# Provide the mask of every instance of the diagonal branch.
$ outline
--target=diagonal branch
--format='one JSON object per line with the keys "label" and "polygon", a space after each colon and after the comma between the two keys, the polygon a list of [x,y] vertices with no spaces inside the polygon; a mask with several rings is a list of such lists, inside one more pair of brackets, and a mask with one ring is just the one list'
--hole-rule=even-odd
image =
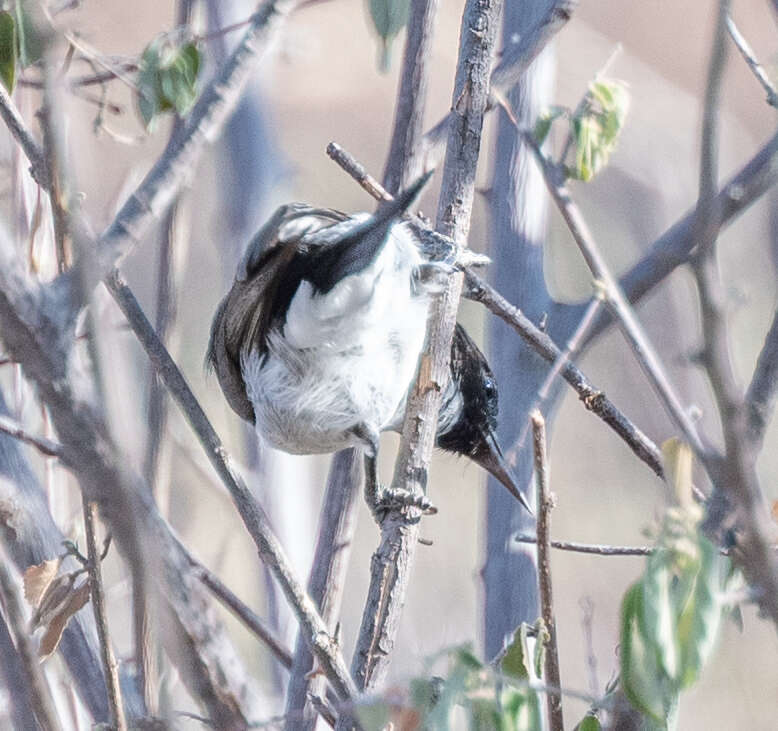
{"label": "diagonal branch", "polygon": [[209,141],[216,137],[237,103],[255,64],[271,47],[270,41],[288,14],[299,4],[301,0],[265,0],[254,15],[241,41],[213,79],[204,90],[188,117],[183,132],[169,143],[165,151],[99,238],[99,271],[103,277],[108,274],[161,216],[184,185],[188,183],[196,168],[195,164]]}
{"label": "diagonal branch", "polygon": [[543,174],[547,189],[558,208],[596,281],[603,287],[607,305],[612,309],[643,370],[649,378],[665,407],[695,451],[705,461],[706,450],[691,419],[667,377],[659,357],[649,340],[617,281],[613,276],[592,235],[579,209],[573,201],[561,176],[561,171],[546,159],[531,134],[525,132],[522,137],[533,154]]}
{"label": "diagonal branch", "polygon": [[240,515],[262,558],[274,574],[297,617],[305,637],[337,695],[343,701],[355,694],[355,688],[339,650],[317,610],[297,579],[264,511],[256,501],[243,480],[232,466],[222,443],[178,368],[157,336],[130,289],[122,280],[117,272],[113,272],[106,284],[124,313],[151,361],[158,375],[167,386],[199,440],[214,468],[231,495]]}
{"label": "diagonal branch", "polygon": [[727,31],[743,57],[753,74],[764,90],[766,94],[768,104],[774,107],[778,107],[778,93],[761,65],[756,58],[754,53],[750,46],[737,27],[731,15],[727,16]]}
{"label": "diagonal branch", "polygon": [[751,436],[756,452],[761,451],[765,433],[769,420],[775,408],[778,395],[778,310],[776,310],[771,327],[767,334],[758,358],[751,382],[746,393],[746,407],[749,413],[749,421]]}
{"label": "diagonal branch", "polygon": [[1,414],[0,417],[0,431],[32,446],[42,454],[49,457],[54,457],[60,459],[64,459],[64,452],[61,445],[53,440],[30,433],[20,424],[14,420]]}
{"label": "diagonal branch", "polygon": [[[687,263],[695,242],[694,231],[695,209],[691,209],[652,244],[647,254],[620,278],[619,283],[626,296],[632,304],[637,303],[678,267]],[[778,181],[778,133],[769,140],[743,168],[729,179],[716,196],[711,207],[711,213],[720,229],[724,228],[755,202]],[[607,328],[613,319],[609,312],[602,311],[586,342],[591,342]]]}

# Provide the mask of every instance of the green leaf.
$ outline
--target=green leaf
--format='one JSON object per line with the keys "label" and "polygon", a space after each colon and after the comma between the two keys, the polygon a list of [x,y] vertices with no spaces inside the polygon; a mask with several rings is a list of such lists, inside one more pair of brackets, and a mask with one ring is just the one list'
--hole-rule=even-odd
{"label": "green leaf", "polygon": [[379,701],[377,702],[364,704],[360,703],[356,704],[355,709],[356,715],[362,728],[366,731],[382,731],[390,721],[391,717],[391,710],[388,704]]}
{"label": "green leaf", "polygon": [[469,731],[508,731],[509,727],[505,725],[502,717],[498,710],[494,700],[479,698],[470,701],[470,708]]}
{"label": "green leaf", "polygon": [[41,12],[30,11],[29,3],[22,0],[17,0],[14,4],[17,36],[17,51],[20,66],[24,69],[42,59],[45,44],[45,36],[42,26],[45,21]]}
{"label": "green leaf", "polygon": [[721,583],[721,559],[715,546],[706,537],[699,535],[699,543],[701,558],[699,569],[695,575],[692,589],[681,611],[677,621],[677,635],[681,658],[680,686],[684,689],[696,681],[715,644],[722,616],[722,608],[719,598]]}
{"label": "green leaf", "polygon": [[593,117],[583,116],[573,120],[573,130],[575,145],[575,164],[572,170],[573,176],[578,179],[587,182],[593,177],[596,171],[595,162],[599,140],[599,125]]}
{"label": "green leaf", "polygon": [[537,633],[536,640],[534,647],[534,676],[539,679],[543,677],[546,649],[550,641],[550,634],[542,618],[537,619],[534,625]]}
{"label": "green leaf", "polygon": [[536,141],[539,146],[543,145],[549,133],[554,121],[561,116],[567,113],[566,108],[558,106],[551,106],[543,111],[536,121],[533,133]]}
{"label": "green leaf", "polygon": [[572,133],[575,144],[574,164],[568,169],[570,176],[587,182],[606,165],[625,121],[629,103],[629,97],[625,84],[614,80],[598,79],[591,83],[584,104],[572,120]]}
{"label": "green leaf", "polygon": [[173,111],[182,116],[189,112],[197,97],[197,80],[201,64],[199,51],[194,43],[188,43],[178,47],[170,46],[163,37],[151,42],[143,52],[138,77],[138,105],[141,116],[147,128],[151,129],[159,115],[165,112]]}
{"label": "green leaf", "polygon": [[601,725],[598,719],[595,715],[590,714],[584,717],[577,727],[577,731],[601,731]]}
{"label": "green leaf", "polygon": [[479,670],[483,668],[483,664],[473,653],[469,646],[464,646],[456,649],[455,657],[458,663],[470,670]]}
{"label": "green leaf", "polygon": [[500,668],[504,674],[510,676],[524,680],[530,679],[530,665],[529,654],[527,645],[526,624],[523,623],[516,631],[511,642],[506,649],[500,662]]}
{"label": "green leaf", "polygon": [[674,700],[674,695],[658,661],[656,650],[643,632],[641,619],[644,609],[644,594],[641,582],[636,582],[626,593],[622,603],[621,614],[620,659],[622,687],[629,700],[635,708],[660,723],[666,723],[668,711]]}
{"label": "green leaf", "polygon": [[643,596],[642,611],[638,618],[642,636],[655,648],[657,659],[665,675],[674,681],[678,676],[680,660],[675,634],[676,627],[674,602],[671,596],[671,586],[675,578],[668,563],[670,559],[670,552],[660,548],[649,559],[642,583]]}
{"label": "green leaf", "polygon": [[391,45],[395,38],[407,23],[410,0],[369,0],[369,9],[374,28],[378,34],[380,43],[379,54],[379,69],[383,72],[388,71],[391,59]]}
{"label": "green leaf", "polygon": [[18,57],[18,51],[16,29],[15,21],[11,13],[4,11],[0,13],[0,81],[9,93],[13,92],[15,82],[16,68]]}

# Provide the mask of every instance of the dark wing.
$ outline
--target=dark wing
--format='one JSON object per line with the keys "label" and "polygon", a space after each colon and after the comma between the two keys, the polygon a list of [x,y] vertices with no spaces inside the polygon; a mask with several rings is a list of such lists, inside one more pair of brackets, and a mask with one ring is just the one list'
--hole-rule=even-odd
{"label": "dark wing", "polygon": [[345,214],[327,209],[316,209],[300,204],[292,204],[280,207],[250,242],[241,262],[233,285],[218,307],[213,320],[206,357],[206,367],[214,369],[228,403],[242,418],[253,423],[255,418],[252,405],[247,396],[241,371],[240,358],[241,351],[252,342],[264,353],[266,336],[273,322],[279,298],[291,300],[294,292],[286,292],[290,287],[283,285],[289,278],[285,276],[297,253],[301,238],[305,235],[345,220]]}

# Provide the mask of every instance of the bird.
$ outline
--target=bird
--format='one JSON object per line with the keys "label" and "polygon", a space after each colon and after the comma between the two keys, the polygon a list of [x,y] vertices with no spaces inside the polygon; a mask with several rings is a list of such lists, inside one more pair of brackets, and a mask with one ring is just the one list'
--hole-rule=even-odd
{"label": "bird", "polygon": [[[279,207],[249,242],[232,285],[214,313],[205,365],[215,372],[227,402],[272,447],[294,454],[328,453],[354,446],[365,452],[365,496],[377,521],[389,508],[408,503],[431,513],[437,511],[427,498],[381,487],[377,471],[379,433],[388,430],[401,431],[408,393],[413,384],[424,344],[430,300],[444,288],[453,266],[427,255],[419,239],[402,219],[431,176],[429,172],[392,200],[381,204],[375,214],[351,214],[295,202]],[[498,395],[494,376],[484,355],[459,323],[452,338],[449,381],[442,394],[436,437],[438,448],[468,457],[490,472],[531,512],[509,469],[496,438]]]}

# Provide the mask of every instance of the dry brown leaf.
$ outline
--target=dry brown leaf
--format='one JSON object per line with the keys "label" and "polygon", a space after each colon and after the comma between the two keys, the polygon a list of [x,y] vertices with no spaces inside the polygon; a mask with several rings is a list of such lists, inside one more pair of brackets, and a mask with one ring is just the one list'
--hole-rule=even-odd
{"label": "dry brown leaf", "polygon": [[77,572],[73,572],[60,575],[53,580],[49,585],[41,598],[38,606],[31,620],[30,632],[34,631],[37,627],[47,625],[51,622],[51,617],[58,613],[61,605],[66,601],[73,588],[77,576]]}
{"label": "dry brown leaf", "polygon": [[33,609],[37,609],[46,590],[58,572],[62,559],[58,558],[44,561],[36,565],[31,565],[24,571],[23,578],[24,595],[27,601]]}
{"label": "dry brown leaf", "polygon": [[88,602],[90,597],[90,582],[86,580],[76,588],[68,593],[64,600],[59,606],[59,610],[51,616],[46,630],[41,639],[39,650],[39,655],[41,662],[55,651],[63,632],[70,618]]}

